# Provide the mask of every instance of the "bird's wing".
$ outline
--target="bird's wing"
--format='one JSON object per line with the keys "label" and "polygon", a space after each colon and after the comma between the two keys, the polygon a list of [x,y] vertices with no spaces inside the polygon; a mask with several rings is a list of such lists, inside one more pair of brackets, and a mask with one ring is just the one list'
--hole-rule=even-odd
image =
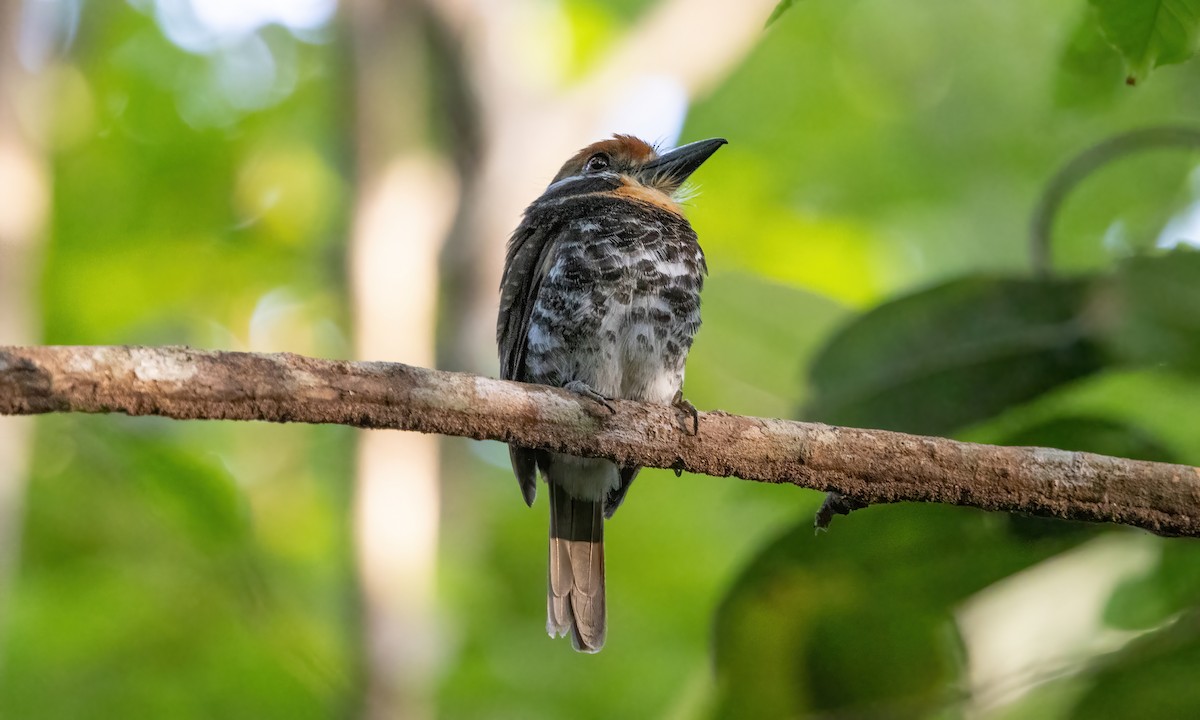
{"label": "bird's wing", "polygon": [[[497,337],[502,379],[526,381],[525,360],[532,313],[543,281],[550,269],[559,233],[556,228],[538,224],[527,217],[509,241],[501,287],[501,295],[497,329]],[[525,502],[531,506],[536,496],[537,460],[538,451],[510,445],[510,460]]]}
{"label": "bird's wing", "polygon": [[527,218],[514,233],[508,245],[503,276],[500,289],[501,293],[497,332],[502,379],[525,381],[525,358],[532,313],[542,284],[552,264],[558,233],[555,228],[536,225]]}

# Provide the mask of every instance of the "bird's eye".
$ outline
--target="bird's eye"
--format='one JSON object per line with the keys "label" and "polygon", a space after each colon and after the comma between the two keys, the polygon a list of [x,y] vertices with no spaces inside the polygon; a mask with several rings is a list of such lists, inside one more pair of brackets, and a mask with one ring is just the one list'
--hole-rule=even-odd
{"label": "bird's eye", "polygon": [[609,167],[610,161],[607,155],[603,153],[597,153],[588,159],[585,168],[585,172],[596,172],[605,170]]}

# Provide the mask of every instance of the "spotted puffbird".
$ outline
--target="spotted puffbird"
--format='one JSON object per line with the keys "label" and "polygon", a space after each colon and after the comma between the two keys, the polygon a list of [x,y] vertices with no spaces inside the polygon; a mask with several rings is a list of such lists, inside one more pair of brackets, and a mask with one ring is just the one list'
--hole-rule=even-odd
{"label": "spotted puffbird", "polygon": [[[544,193],[529,206],[508,244],[502,283],[497,332],[502,378],[565,388],[609,409],[614,398],[677,406],[697,420],[696,410],[682,398],[685,360],[700,324],[700,294],[707,268],[693,228],[683,214],[678,200],[682,183],[726,141],[718,138],[695,142],[660,155],[652,145],[629,135],[621,135],[584,147],[564,164]],[[602,524],[621,504],[639,467],[618,467],[614,462],[510,446],[510,459],[526,504],[533,505],[539,471],[549,486],[550,507],[549,574],[546,627],[552,637],[570,635],[575,650],[599,652],[606,638],[605,567]]]}

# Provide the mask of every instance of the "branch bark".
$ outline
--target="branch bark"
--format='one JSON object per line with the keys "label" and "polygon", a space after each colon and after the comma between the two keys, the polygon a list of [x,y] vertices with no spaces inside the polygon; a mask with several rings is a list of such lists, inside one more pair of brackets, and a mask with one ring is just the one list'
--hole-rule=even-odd
{"label": "branch bark", "polygon": [[1040,448],[997,447],[893,432],[735,415],[719,411],[701,413],[699,435],[691,436],[672,408],[615,400],[615,415],[560,389],[390,363],[324,360],[295,355],[203,351],[181,347],[110,347],[0,347],[0,414],[25,415],[53,412],[121,413],[181,418],[346,424],[366,428],[387,428],[495,440],[633,464],[838,492],[867,503],[936,502],[1089,521],[1121,523],[1165,535],[1200,536],[1200,468]]}

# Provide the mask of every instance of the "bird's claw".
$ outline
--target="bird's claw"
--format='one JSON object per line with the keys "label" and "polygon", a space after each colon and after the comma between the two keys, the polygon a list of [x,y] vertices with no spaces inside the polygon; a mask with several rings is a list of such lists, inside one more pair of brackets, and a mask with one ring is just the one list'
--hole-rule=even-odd
{"label": "bird's claw", "polygon": [[[681,389],[675,393],[671,403],[674,408],[687,414],[691,419],[691,435],[698,435],[698,428],[699,416],[698,411],[693,404],[684,398]],[[686,432],[686,425],[683,426]]]}
{"label": "bird's claw", "polygon": [[564,389],[583,396],[604,407],[611,414],[616,414],[616,407],[611,403],[610,399],[596,391],[584,382],[576,380],[568,383],[564,386]]}

